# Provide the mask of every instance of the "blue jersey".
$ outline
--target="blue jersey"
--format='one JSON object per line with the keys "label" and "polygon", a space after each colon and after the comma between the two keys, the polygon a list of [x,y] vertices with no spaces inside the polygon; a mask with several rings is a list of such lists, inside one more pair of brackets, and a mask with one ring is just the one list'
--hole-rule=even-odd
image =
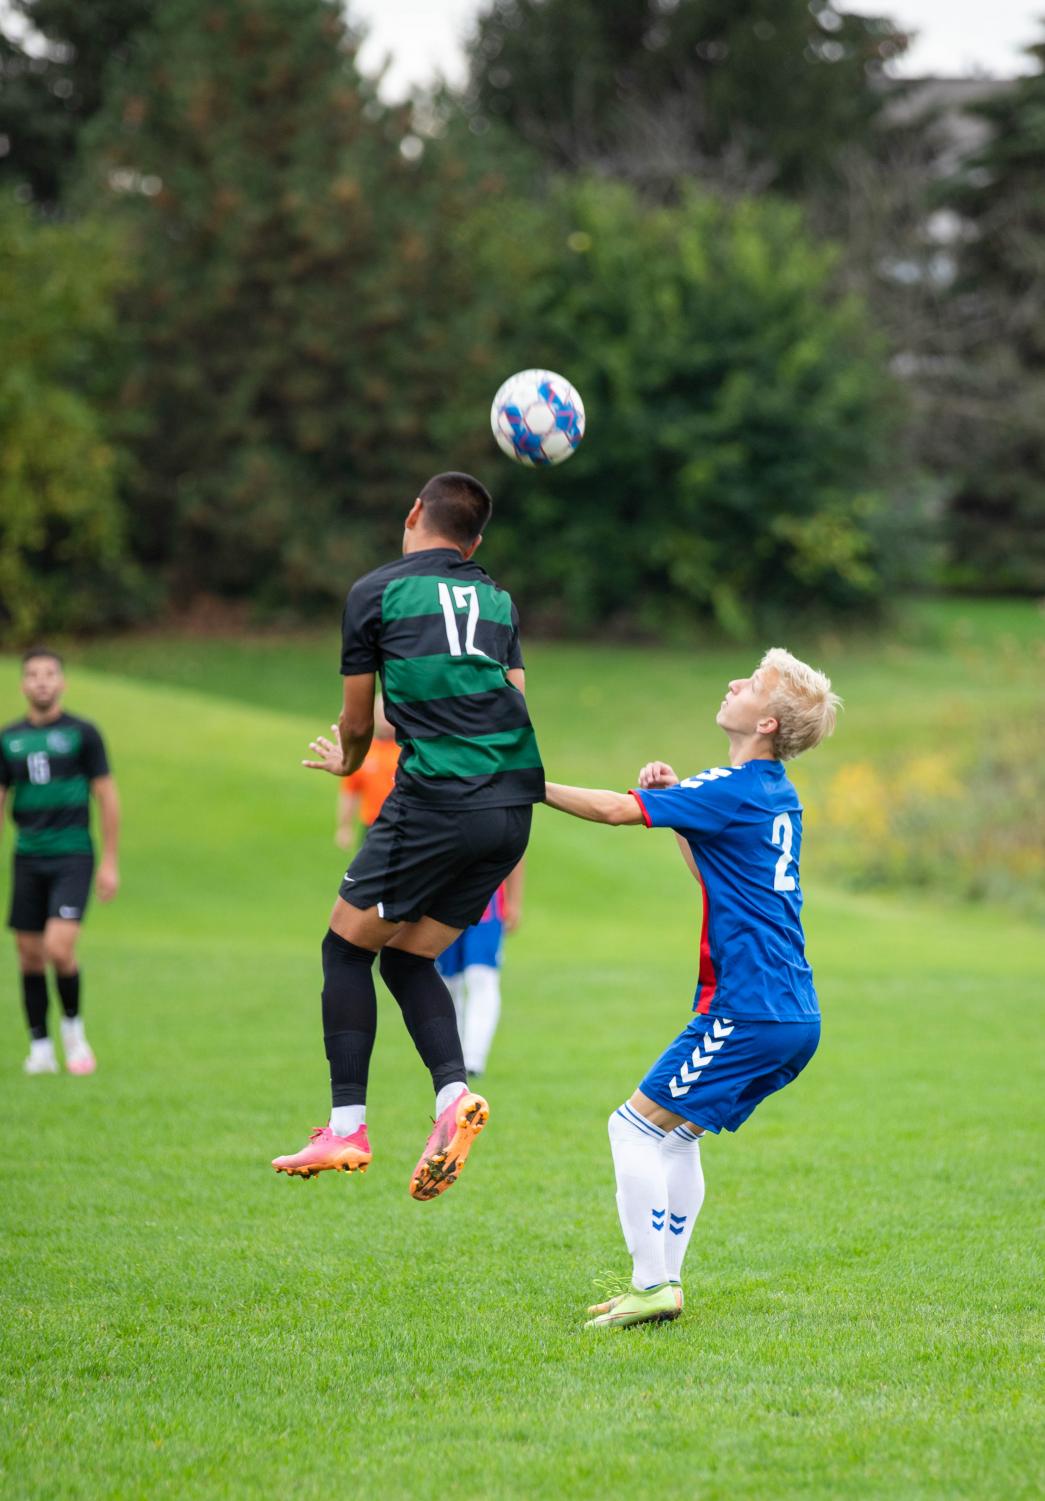
{"label": "blue jersey", "polygon": [[734,768],[713,768],[667,789],[634,791],[648,827],[672,828],[686,839],[695,861],[705,896],[698,981],[693,1010],[730,1019],[786,1022],[811,1019],[820,1011],[804,949],[799,872],[803,814],[796,792],[779,760],[754,760]]}

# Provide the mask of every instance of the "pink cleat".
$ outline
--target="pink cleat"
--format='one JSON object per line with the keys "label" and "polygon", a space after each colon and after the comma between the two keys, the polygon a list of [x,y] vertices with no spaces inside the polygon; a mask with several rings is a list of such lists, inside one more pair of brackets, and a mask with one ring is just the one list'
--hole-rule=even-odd
{"label": "pink cleat", "polygon": [[272,1160],[275,1171],[310,1179],[323,1170],[333,1170],[341,1172],[366,1171],[372,1157],[365,1122],[349,1137],[338,1136],[328,1126],[314,1128],[310,1134],[309,1144],[296,1154],[281,1156]]}
{"label": "pink cleat", "polygon": [[483,1097],[466,1089],[438,1117],[412,1176],[409,1190],[412,1197],[423,1201],[432,1199],[442,1193],[456,1181],[476,1137],[489,1119],[489,1105]]}
{"label": "pink cleat", "polygon": [[67,1072],[74,1075],[85,1076],[95,1073],[96,1061],[92,1050],[85,1037],[82,1019],[78,1018],[63,1019],[61,1025],[61,1034]]}

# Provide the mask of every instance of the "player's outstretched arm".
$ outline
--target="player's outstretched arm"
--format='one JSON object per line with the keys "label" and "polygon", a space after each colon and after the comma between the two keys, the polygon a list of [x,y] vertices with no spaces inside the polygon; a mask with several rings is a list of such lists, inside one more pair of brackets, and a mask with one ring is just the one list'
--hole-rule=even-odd
{"label": "player's outstretched arm", "polygon": [[338,777],[349,775],[357,770],[365,758],[373,737],[374,725],[374,699],[375,673],[350,675],[344,678],[344,704],[338,724],[332,726],[333,740],[320,735],[309,745],[316,759],[303,759],[302,764],[305,768],[325,771]]}
{"label": "player's outstretched arm", "polygon": [[642,824],[643,816],[637,800],[629,793],[622,794],[611,791],[581,788],[547,782],[545,800],[548,806],[586,820],[611,825]]}

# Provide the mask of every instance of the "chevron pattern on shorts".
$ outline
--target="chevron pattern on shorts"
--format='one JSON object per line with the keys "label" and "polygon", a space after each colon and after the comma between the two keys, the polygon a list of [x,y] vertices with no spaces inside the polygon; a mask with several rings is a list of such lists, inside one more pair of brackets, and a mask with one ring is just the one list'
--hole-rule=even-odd
{"label": "chevron pattern on shorts", "polygon": [[714,1019],[711,1031],[705,1032],[701,1043],[694,1049],[691,1059],[681,1065],[678,1073],[669,1080],[669,1088],[674,1099],[688,1094],[690,1089],[699,1079],[703,1070],[713,1061],[715,1056],[734,1029],[734,1024],[727,1019]]}

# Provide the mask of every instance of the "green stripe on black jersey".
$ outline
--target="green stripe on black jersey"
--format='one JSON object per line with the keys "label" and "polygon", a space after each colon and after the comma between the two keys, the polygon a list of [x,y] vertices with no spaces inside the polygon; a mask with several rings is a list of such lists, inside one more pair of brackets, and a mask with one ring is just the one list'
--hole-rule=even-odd
{"label": "green stripe on black jersey", "polygon": [[13,797],[13,807],[16,813],[45,809],[87,806],[89,798],[89,789],[86,777],[81,775],[36,785],[30,782],[17,784]]}
{"label": "green stripe on black jersey", "polygon": [[444,654],[420,656],[412,659],[391,659],[386,662],[384,672],[384,693],[389,702],[426,701],[500,689],[506,681],[506,672],[502,664],[489,658],[448,656]]}
{"label": "green stripe on black jersey", "polygon": [[454,612],[470,613],[469,604],[454,597],[453,590],[458,589],[467,594],[474,593],[478,601],[478,615],[481,620],[512,626],[512,602],[507,592],[490,583],[434,574],[430,576],[398,578],[389,583],[383,591],[381,604],[382,618],[388,620],[439,613],[445,618],[447,594]]}
{"label": "green stripe on black jersey", "polygon": [[411,741],[410,759],[406,768],[411,776],[470,778],[510,770],[534,770],[542,767],[533,727],[464,739],[447,735]]}
{"label": "green stripe on black jersey", "polygon": [[516,614],[509,595],[471,561],[465,561],[455,549],[440,548],[411,554],[359,580],[349,595],[344,616],[342,673],[380,672],[386,711],[402,749],[396,785],[407,796],[445,805],[465,800],[470,807],[522,805],[544,798],[543,770],[524,696],[507,679],[509,669],[522,666]]}
{"label": "green stripe on black jersey", "polygon": [[16,855],[44,857],[80,854],[93,855],[93,846],[88,826],[70,826],[68,827],[31,829],[24,827],[20,828],[16,848]]}

